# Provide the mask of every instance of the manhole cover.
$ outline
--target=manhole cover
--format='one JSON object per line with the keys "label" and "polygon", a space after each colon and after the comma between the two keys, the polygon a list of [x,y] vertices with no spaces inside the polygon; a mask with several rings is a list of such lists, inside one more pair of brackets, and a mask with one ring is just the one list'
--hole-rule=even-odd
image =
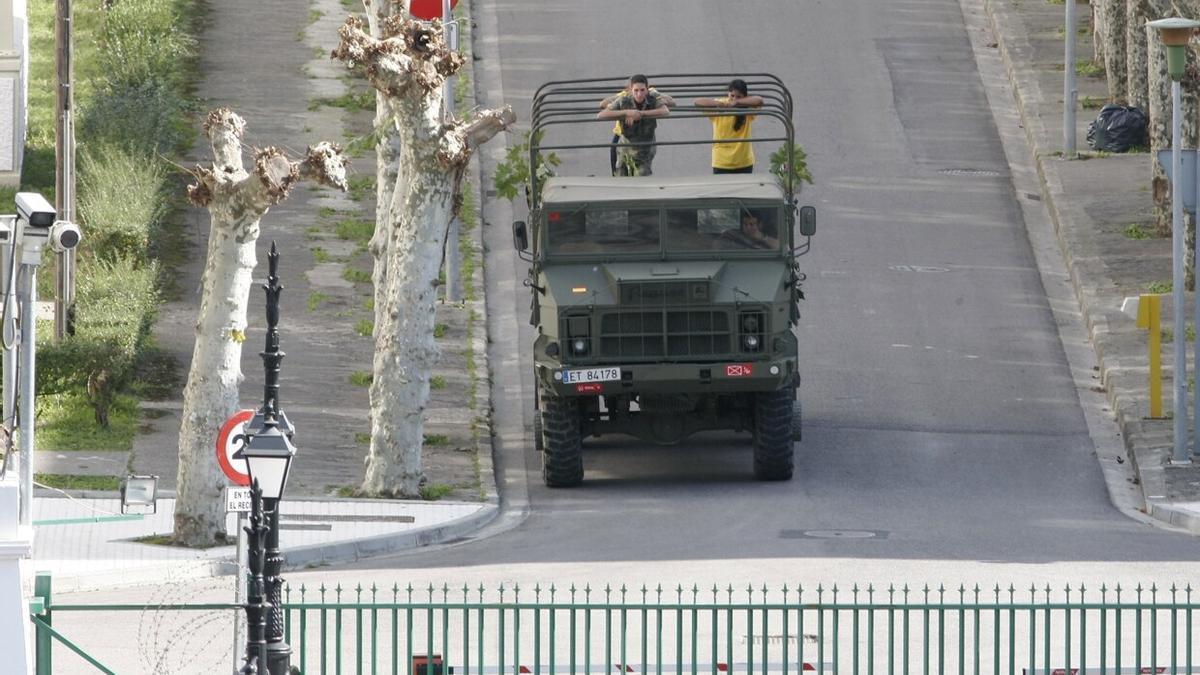
{"label": "manhole cover", "polygon": [[821,530],[781,530],[780,538],[791,539],[805,538],[824,539],[857,539],[886,538],[886,532],[881,531],[861,530],[827,529]]}
{"label": "manhole cover", "polygon": [[985,169],[963,168],[949,168],[940,170],[939,173],[952,176],[979,176],[992,177],[1001,175],[998,171]]}

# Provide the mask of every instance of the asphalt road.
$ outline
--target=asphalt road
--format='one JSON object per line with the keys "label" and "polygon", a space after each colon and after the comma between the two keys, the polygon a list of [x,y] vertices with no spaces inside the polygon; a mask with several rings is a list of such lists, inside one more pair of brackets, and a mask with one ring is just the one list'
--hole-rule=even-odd
{"label": "asphalt road", "polygon": [[[1054,273],[1037,265],[1052,250],[1027,233],[1030,206],[1013,177],[1028,172],[1020,157],[1007,159],[986,89],[1000,84],[978,68],[959,0],[781,2],[692,0],[682,4],[618,0],[603,3],[485,0],[477,3],[482,101],[492,106],[499,92],[526,119],[531,94],[544,80],[647,72],[769,71],[780,75],[795,94],[797,132],[816,180],[801,197],[818,208],[818,233],[803,266],[808,275],[800,335],[806,425],[794,481],[754,483],[747,435],[701,435],[672,449],[612,437],[586,443],[586,485],[566,491],[542,487],[539,460],[521,431],[531,411],[529,343],[523,263],[513,261],[504,204],[485,210],[490,226],[489,285],[494,367],[501,387],[496,403],[501,490],[506,494],[506,518],[491,535],[432,551],[361,563],[358,568],[449,568],[533,564],[631,563],[666,568],[682,560],[700,564],[753,560],[758,567],[815,559],[903,561],[905,566],[988,562],[1046,564],[1045,573],[1070,572],[1086,562],[1193,561],[1200,555],[1200,541],[1132,519],[1112,504],[1093,440],[1115,433],[1079,364],[1067,361],[1078,319],[1066,305]],[[654,167],[659,175],[707,172],[707,148],[661,148]],[[660,140],[708,133],[700,119],[660,123]],[[607,172],[607,151],[569,161],[590,174]],[[598,142],[608,139],[607,127],[596,126]]]}

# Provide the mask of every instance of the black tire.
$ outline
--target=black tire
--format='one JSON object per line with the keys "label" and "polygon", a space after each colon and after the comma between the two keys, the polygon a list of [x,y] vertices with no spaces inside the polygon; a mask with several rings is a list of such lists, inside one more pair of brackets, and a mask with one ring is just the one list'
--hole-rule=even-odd
{"label": "black tire", "polygon": [[543,427],[541,412],[535,410],[533,416],[532,428],[533,430],[533,439],[536,451],[540,453],[544,451]]}
{"label": "black tire", "polygon": [[582,483],[584,474],[580,425],[580,409],[576,399],[558,397],[542,397],[541,420],[543,442],[544,446],[542,451],[543,481],[547,487],[573,487]]}
{"label": "black tire", "polygon": [[791,480],[793,473],[793,404],[792,391],[786,388],[772,392],[759,393],[755,396],[754,413],[754,474],[756,479],[764,481],[778,481]]}
{"label": "black tire", "polygon": [[800,442],[802,439],[802,419],[803,421],[801,402],[798,396],[793,402],[792,417],[792,438],[793,442]]}

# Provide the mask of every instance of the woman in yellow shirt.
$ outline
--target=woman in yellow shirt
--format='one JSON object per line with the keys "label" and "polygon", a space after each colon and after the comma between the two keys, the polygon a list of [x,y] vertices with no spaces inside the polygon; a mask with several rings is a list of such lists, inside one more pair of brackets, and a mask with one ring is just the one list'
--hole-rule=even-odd
{"label": "woman in yellow shirt", "polygon": [[[735,173],[752,173],[755,159],[750,143],[714,143],[712,150],[712,165],[714,174]],[[695,106],[705,108],[760,108],[763,104],[763,97],[749,95],[746,81],[739,79],[735,79],[730,82],[726,96],[719,98],[699,98],[694,101]],[[751,138],[752,122],[756,116],[747,114],[735,115],[724,115],[712,114],[710,120],[713,126],[713,139],[720,141],[728,141]]]}

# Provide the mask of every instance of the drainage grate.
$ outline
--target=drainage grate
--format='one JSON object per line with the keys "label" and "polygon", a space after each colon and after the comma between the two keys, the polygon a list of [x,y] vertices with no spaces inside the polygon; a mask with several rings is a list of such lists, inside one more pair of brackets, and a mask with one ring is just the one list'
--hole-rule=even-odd
{"label": "drainage grate", "polygon": [[948,168],[939,170],[940,174],[955,176],[975,176],[992,177],[999,176],[1000,172],[995,170],[968,168]]}

